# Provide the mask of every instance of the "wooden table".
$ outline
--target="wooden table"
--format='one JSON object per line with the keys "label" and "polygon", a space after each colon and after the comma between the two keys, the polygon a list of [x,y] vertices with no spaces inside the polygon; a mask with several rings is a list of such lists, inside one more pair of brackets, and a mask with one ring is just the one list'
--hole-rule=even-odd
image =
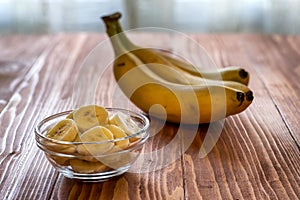
{"label": "wooden table", "polygon": [[[226,118],[223,130],[219,139],[210,153],[204,158],[199,158],[199,150],[206,135],[207,125],[201,125],[195,138],[187,150],[174,162],[162,169],[146,173],[127,173],[110,181],[102,183],[85,183],[71,180],[59,175],[49,163],[42,152],[36,147],[33,130],[37,122],[46,116],[75,107],[71,97],[76,77],[81,74],[80,66],[87,54],[100,42],[107,39],[105,34],[80,33],[76,34],[40,35],[13,35],[0,37],[0,185],[0,199],[159,199],[300,199],[300,111],[300,36],[219,34],[202,35],[192,34],[190,36],[203,46],[219,67],[231,65],[242,66],[251,73],[250,88],[254,91],[255,99],[251,106],[242,113]],[[149,151],[163,148],[176,135],[177,125],[167,124],[160,132],[149,139],[144,148]],[[110,72],[104,76],[102,87],[96,100],[104,105],[110,105],[109,92],[116,88]],[[152,39],[166,44],[173,39],[168,37],[140,33],[135,36],[141,46]],[[159,159],[149,160],[149,166],[159,165]],[[188,46],[181,46],[193,55],[193,50]],[[108,53],[113,51],[107,49]]]}

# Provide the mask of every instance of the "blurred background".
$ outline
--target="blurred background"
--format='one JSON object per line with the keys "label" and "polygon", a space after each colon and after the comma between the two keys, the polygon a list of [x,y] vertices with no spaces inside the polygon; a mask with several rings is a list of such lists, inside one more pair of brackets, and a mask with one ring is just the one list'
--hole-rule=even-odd
{"label": "blurred background", "polygon": [[23,33],[46,33],[69,32],[104,32],[104,27],[99,17],[105,14],[109,14],[116,11],[120,11],[123,13],[122,24],[125,30],[140,27],[161,27],[174,29],[179,31],[192,32],[243,32],[291,34],[300,34],[300,0],[0,0],[0,34]]}

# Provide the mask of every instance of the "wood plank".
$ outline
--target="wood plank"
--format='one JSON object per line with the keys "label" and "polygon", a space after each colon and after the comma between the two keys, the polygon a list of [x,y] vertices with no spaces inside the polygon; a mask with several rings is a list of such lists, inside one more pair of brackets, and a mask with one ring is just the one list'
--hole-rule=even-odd
{"label": "wood plank", "polygon": [[[203,159],[199,159],[199,148],[202,144],[205,133],[200,130],[199,134],[194,143],[184,156],[185,161],[184,170],[189,178],[186,179],[187,189],[187,196],[192,199],[261,199],[296,199],[300,196],[299,162],[300,158],[299,150],[293,138],[285,124],[284,120],[273,102],[272,97],[262,81],[257,71],[257,67],[251,58],[249,58],[249,54],[253,57],[262,55],[260,51],[253,51],[253,46],[257,45],[252,39],[258,40],[259,36],[251,36],[237,37],[234,35],[216,35],[213,40],[209,40],[205,37],[198,37],[197,40],[205,46],[216,45],[210,53],[219,66],[225,66],[232,65],[243,66],[251,73],[250,88],[253,89],[255,98],[253,103],[247,110],[240,114],[227,118],[222,134],[213,150]],[[264,68],[271,74],[271,69],[267,69],[270,64]],[[264,40],[260,40],[261,45]],[[280,82],[277,78],[275,81]],[[291,98],[290,94],[287,98]]]}
{"label": "wood plank", "polygon": [[[1,174],[0,198],[5,199],[6,197],[13,198],[35,199],[44,198],[45,194],[52,189],[52,185],[56,180],[56,176],[53,176],[54,171],[45,160],[44,155],[39,151],[35,144],[34,137],[33,128],[36,123],[45,116],[59,111],[68,105],[65,101],[61,101],[60,97],[64,82],[69,78],[61,76],[62,68],[65,68],[64,63],[67,58],[67,53],[72,43],[74,48],[73,51],[76,51],[76,44],[72,41],[77,38],[81,43],[84,42],[81,35],[77,36],[69,37],[62,35],[58,35],[52,39],[52,46],[45,50],[43,54],[39,56],[26,75],[24,80],[16,90],[7,105],[1,113],[1,131],[2,139],[1,164],[3,171]],[[61,84],[53,84],[58,81]],[[57,63],[58,60],[62,63]]]}
{"label": "wood plank", "polygon": [[[274,103],[273,94],[275,94],[276,88],[269,87],[264,81],[266,79],[261,79],[261,66],[258,66],[253,62],[252,57],[248,52],[257,52],[258,57],[264,53],[256,50],[253,48],[266,41],[264,37],[245,36],[245,41],[249,41],[246,46],[243,42],[239,44],[233,45],[228,41],[235,39],[231,36],[222,38],[224,44],[224,48],[234,51],[235,48],[237,52],[240,46],[241,50],[241,53],[235,52],[235,54],[226,54],[228,61],[232,63],[238,62],[245,66],[249,66],[250,73],[253,74],[250,85],[257,94],[258,100],[257,97],[249,111],[249,118],[252,119],[252,123],[259,134],[266,137],[262,139],[263,144],[266,148],[271,161],[269,168],[263,168],[269,182],[279,199],[288,198],[294,199],[294,195],[299,196],[299,176],[296,175],[299,174],[299,147],[294,140],[294,135],[286,125],[286,120],[282,116],[282,112],[277,107],[277,102]],[[284,79],[276,78],[276,70],[266,70],[266,76],[273,77],[274,82],[276,82],[280,85],[284,85]],[[283,185],[277,184],[273,184],[279,180],[270,181],[271,177],[275,179],[278,178]],[[293,94],[286,94],[286,99],[293,98]],[[273,63],[271,62],[265,66],[265,68],[272,67]],[[280,47],[276,48],[272,48],[272,51],[280,51]],[[281,106],[289,103],[281,101]],[[256,42],[252,42],[251,38],[255,38]],[[256,103],[258,108],[254,111]],[[256,152],[264,152],[262,149]],[[289,115],[286,111],[285,113]]]}
{"label": "wood plank", "polygon": [[[251,62],[244,64],[254,67],[254,70],[261,81],[263,86],[267,88],[267,90],[275,105],[291,133],[297,144],[299,146],[299,125],[299,121],[294,119],[299,118],[299,73],[297,73],[297,68],[299,61],[299,49],[296,47],[300,40],[298,36],[286,36],[272,35],[274,36],[262,35],[259,37],[252,35],[245,35],[245,41],[241,41],[238,45],[238,49],[231,48],[231,51],[236,52],[242,51],[244,56]],[[235,55],[231,54],[223,53],[225,57],[224,65],[230,65],[228,60],[226,62],[226,56],[232,55],[232,63],[237,63]],[[234,35],[225,37],[224,42],[234,40]],[[253,85],[257,84],[252,81]],[[251,52],[258,52],[254,54]]]}
{"label": "wood plank", "polygon": [[0,55],[0,107],[0,111],[4,108],[10,98],[14,93],[14,92],[19,86],[25,76],[25,74],[29,71],[31,66],[35,60],[49,44],[51,37],[47,35],[39,36],[21,35],[23,36],[13,35],[8,36],[2,36],[0,42],[0,46],[1,50]]}
{"label": "wood plank", "polygon": [[[263,84],[268,90],[277,109],[280,113],[298,146],[300,148],[300,126],[299,118],[300,116],[300,81],[299,83],[300,77],[299,71],[300,55],[300,49],[298,48],[300,40],[300,36],[283,36],[275,35],[271,37],[267,37],[253,38],[257,46],[250,46],[248,50],[257,52],[257,56],[253,57],[250,53],[246,55],[252,59],[258,74]],[[246,49],[248,45],[244,47]]]}

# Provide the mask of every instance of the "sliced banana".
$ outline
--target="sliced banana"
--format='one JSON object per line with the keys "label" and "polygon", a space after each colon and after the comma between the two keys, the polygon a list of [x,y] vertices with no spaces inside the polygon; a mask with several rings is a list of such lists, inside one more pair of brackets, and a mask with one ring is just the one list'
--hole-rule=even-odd
{"label": "sliced banana", "polygon": [[103,125],[107,124],[108,120],[108,114],[107,110],[103,107],[95,105],[87,105],[89,106],[84,106],[79,108],[79,109],[74,111],[73,117],[78,127],[81,131],[85,131],[91,128],[96,126]]}
{"label": "sliced banana", "polygon": [[[78,157],[74,159],[68,157],[53,155],[47,156],[50,160],[58,165],[69,166],[76,172],[81,173],[93,173],[102,172],[112,168],[118,168],[128,164],[134,160],[136,156],[132,155],[128,152],[115,154],[115,152],[126,148],[131,144],[129,143],[136,140],[139,138],[132,138],[114,142],[108,141],[119,138],[123,138],[139,131],[139,127],[130,116],[120,112],[115,113],[110,119],[107,110],[103,107],[95,105],[87,105],[71,112],[46,133],[46,136],[53,139],[63,141],[82,142],[85,144],[53,144],[53,141],[47,145],[50,150],[56,152],[71,155],[77,155]],[[100,145],[96,143],[100,141]],[[110,155],[105,155],[106,152]]]}
{"label": "sliced banana", "polygon": [[101,163],[102,162],[91,162],[78,159],[74,159],[69,161],[72,168],[75,172],[82,173],[93,173],[102,172],[108,170],[109,168]]}
{"label": "sliced banana", "polygon": [[80,136],[81,134],[79,132],[74,140],[74,142],[81,142]]}
{"label": "sliced banana", "polygon": [[[127,134],[119,127],[115,125],[111,125],[113,124],[109,125],[104,126],[109,129],[113,134],[115,139],[119,138],[123,138],[127,136]],[[123,140],[122,140],[115,142],[116,144],[114,148],[116,148],[116,150],[124,149],[128,147],[129,145],[129,139],[125,139]]]}
{"label": "sliced banana", "polygon": [[53,139],[63,141],[73,141],[76,137],[78,133],[78,129],[76,123],[71,119],[64,119],[59,122],[52,128],[47,132],[46,136]]}
{"label": "sliced banana", "polygon": [[81,135],[80,136],[80,141],[87,143],[87,144],[82,144],[78,145],[77,150],[80,154],[86,155],[90,155],[94,156],[101,155],[106,152],[112,149],[115,143],[111,142],[107,142],[98,144],[88,144],[90,142],[103,142],[105,141],[114,139],[114,137],[111,131],[103,126],[97,126],[88,130]]}
{"label": "sliced banana", "polygon": [[129,142],[132,143],[132,144],[140,139],[139,137],[133,137],[129,139]]}
{"label": "sliced banana", "polygon": [[55,143],[51,141],[46,141],[44,144],[47,149],[53,152],[57,153],[68,154],[72,154],[76,153],[76,146],[71,144],[63,144]]}
{"label": "sliced banana", "polygon": [[140,129],[138,125],[132,120],[130,116],[125,114],[121,112],[118,112],[114,114],[109,119],[109,123],[117,126],[124,130],[127,135],[130,135],[139,131]]}
{"label": "sliced banana", "polygon": [[119,152],[117,153],[102,157],[101,160],[102,163],[109,167],[114,169],[118,169],[119,168],[127,165],[131,163],[136,159],[139,154],[138,154],[134,152],[123,152],[119,153]]}
{"label": "sliced banana", "polygon": [[70,165],[69,160],[70,162],[70,159],[66,157],[53,155],[48,155],[47,157],[51,160],[55,161],[53,162],[58,164],[60,165],[65,166],[66,166]]}
{"label": "sliced banana", "polygon": [[48,149],[52,151],[57,153],[70,154],[74,154],[76,151],[76,146],[74,145],[70,145],[56,144],[50,143],[52,144],[47,145]]}
{"label": "sliced banana", "polygon": [[66,117],[68,119],[73,119],[74,111],[73,111],[69,113]]}
{"label": "sliced banana", "polygon": [[[132,120],[130,116],[125,114],[121,112],[118,112],[114,114],[109,118],[109,123],[117,126],[124,130],[127,135],[130,135],[135,133],[139,131],[140,129],[138,125]],[[129,139],[129,142],[134,142],[138,140],[140,138],[138,137],[133,137]]]}
{"label": "sliced banana", "polygon": [[101,159],[97,157],[84,155],[82,156],[78,156],[77,158],[81,160],[92,162],[99,162]]}

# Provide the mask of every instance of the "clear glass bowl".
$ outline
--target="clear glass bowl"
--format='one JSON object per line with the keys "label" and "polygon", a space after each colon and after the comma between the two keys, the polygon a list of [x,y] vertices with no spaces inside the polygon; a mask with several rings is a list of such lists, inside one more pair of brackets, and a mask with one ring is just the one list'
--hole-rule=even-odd
{"label": "clear glass bowl", "polygon": [[[39,122],[35,129],[35,137],[37,146],[44,152],[46,157],[58,172],[68,178],[91,182],[105,181],[111,178],[122,174],[126,172],[138,157],[143,148],[144,144],[149,137],[149,122],[148,118],[141,114],[119,108],[106,108],[110,116],[118,111],[130,116],[133,121],[140,127],[140,131],[126,137],[117,139],[98,142],[75,142],[59,141],[46,137],[47,130],[61,120],[66,118],[66,116],[72,112],[72,110],[63,112],[50,116]],[[130,140],[129,146],[123,149],[121,148],[114,148],[114,150],[103,153],[93,153],[92,149],[97,149],[97,145],[101,146],[101,148],[117,143],[126,140]],[[76,151],[80,148],[84,148],[91,151],[91,153],[83,154]]]}

